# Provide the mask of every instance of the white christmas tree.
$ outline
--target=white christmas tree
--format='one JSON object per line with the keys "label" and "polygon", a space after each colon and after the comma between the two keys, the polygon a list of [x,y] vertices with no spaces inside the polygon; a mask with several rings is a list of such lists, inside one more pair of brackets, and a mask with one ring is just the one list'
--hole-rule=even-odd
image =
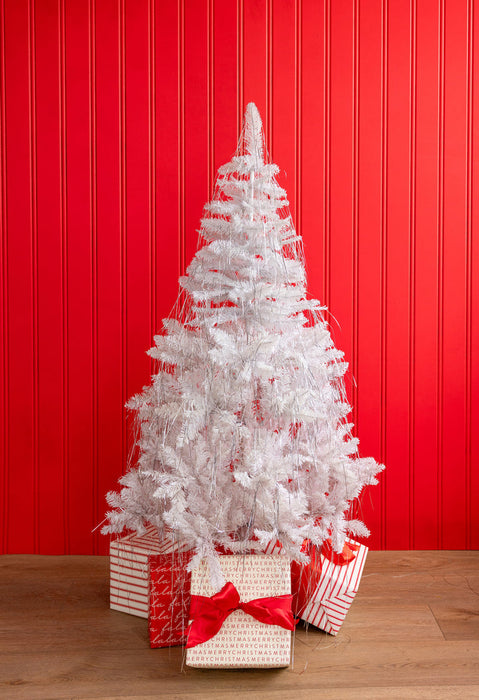
{"label": "white christmas tree", "polygon": [[129,402],[139,421],[138,464],[121,479],[122,492],[107,494],[112,507],[106,532],[120,532],[124,527],[141,531],[147,522],[157,526],[162,537],[168,531],[195,551],[192,568],[205,556],[210,562],[210,570],[217,571],[217,546],[239,553],[263,548],[270,540],[279,540],[290,558],[304,562],[301,546],[306,537],[318,546],[330,536],[334,550],[341,551],[346,534],[364,536],[370,533],[361,521],[346,518],[352,504],[365,485],[377,483],[375,476],[382,468],[372,458],[360,459],[347,417],[351,410],[345,398],[343,378],[347,365],[333,343],[318,300],[308,299],[301,239],[294,229],[285,192],[276,181],[277,166],[266,161],[261,119],[253,102],[246,109],[244,130],[235,157],[218,171],[214,199],[204,207],[199,248],[180,283],[182,289],[174,317],[163,321],[164,330],[148,353],[160,363],[151,384]]}

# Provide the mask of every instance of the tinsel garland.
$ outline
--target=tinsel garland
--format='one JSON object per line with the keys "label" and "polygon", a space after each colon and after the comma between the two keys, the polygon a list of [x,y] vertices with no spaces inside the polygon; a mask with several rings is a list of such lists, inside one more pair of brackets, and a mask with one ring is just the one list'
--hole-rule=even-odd
{"label": "tinsel garland", "polygon": [[334,549],[341,552],[346,535],[368,536],[364,523],[347,515],[364,486],[377,483],[376,475],[383,467],[370,458],[358,458],[358,440],[352,436],[343,378],[348,365],[334,344],[320,302],[307,296],[303,244],[293,225],[286,194],[277,181],[278,166],[266,161],[261,119],[254,103],[246,108],[245,124],[236,155],[218,170],[214,199],[205,206],[198,250],[180,283],[181,291],[172,316],[166,320],[149,354],[158,361],[158,370],[150,385],[127,403],[137,413],[139,460],[121,480],[122,491],[106,496],[112,508],[104,532],[120,532],[126,527],[140,532],[147,522],[157,526],[160,536],[169,531],[196,553],[189,567],[193,568],[206,556],[219,584],[223,583],[216,563],[218,547],[238,553],[262,550],[272,540],[278,540],[291,560],[305,561],[301,546],[306,538],[317,546],[330,536]]}

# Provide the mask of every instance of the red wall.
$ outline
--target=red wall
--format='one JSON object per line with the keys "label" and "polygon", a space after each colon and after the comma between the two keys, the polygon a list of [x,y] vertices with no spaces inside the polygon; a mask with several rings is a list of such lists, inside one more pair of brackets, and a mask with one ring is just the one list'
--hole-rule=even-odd
{"label": "red wall", "polygon": [[176,298],[178,278],[195,251],[201,207],[211,194],[215,169],[234,152],[244,105],[253,99],[263,114],[271,156],[281,166],[297,227],[304,237],[311,292],[330,307],[336,344],[345,351],[358,385],[349,382],[362,455],[372,455],[388,464],[380,486],[365,494],[362,505],[374,548],[479,548],[478,508],[479,484],[479,327],[478,152],[477,123],[479,91],[473,85],[479,69],[479,6],[467,0],[3,0],[1,12],[1,291],[3,454],[0,487],[0,541],[3,552],[84,553],[105,551],[105,538],[91,530],[104,518],[104,495],[125,468],[130,440],[122,404],[148,380],[151,368],[145,352]]}

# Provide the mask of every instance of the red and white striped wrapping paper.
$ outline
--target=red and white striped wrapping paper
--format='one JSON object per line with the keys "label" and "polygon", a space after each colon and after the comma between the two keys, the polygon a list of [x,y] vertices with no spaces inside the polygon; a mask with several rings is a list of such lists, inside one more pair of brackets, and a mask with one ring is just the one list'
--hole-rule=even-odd
{"label": "red and white striped wrapping paper", "polygon": [[129,534],[110,543],[110,608],[148,619],[149,607],[149,577],[148,562],[151,555],[167,554],[178,549],[177,543],[168,537],[160,542],[156,528],[151,525],[141,537],[135,533]]}
{"label": "red and white striped wrapping paper", "polygon": [[358,590],[368,550],[366,546],[358,544],[347,538],[347,542],[356,544],[360,547],[355,553],[355,557],[349,563],[341,565],[334,563],[321,554],[321,575],[319,583],[309,603],[301,614],[302,619],[332,635],[336,635],[342,624]]}
{"label": "red and white striped wrapping paper", "polygon": [[[300,615],[301,619],[319,628],[332,635],[337,634],[356,595],[364,567],[368,549],[367,547],[346,537],[346,542],[357,546],[354,558],[347,564],[335,564],[322,554],[320,557],[321,573],[319,582],[311,596],[310,600]],[[270,543],[266,549],[266,553],[278,553],[281,549],[281,545],[277,543]]]}

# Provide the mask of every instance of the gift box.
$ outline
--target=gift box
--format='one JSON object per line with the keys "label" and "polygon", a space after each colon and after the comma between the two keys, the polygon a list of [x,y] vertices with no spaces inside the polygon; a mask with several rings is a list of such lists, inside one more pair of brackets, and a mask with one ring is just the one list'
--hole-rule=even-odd
{"label": "gift box", "polygon": [[[341,554],[333,552],[330,540],[323,543],[320,553],[306,541],[303,545],[303,551],[309,555],[311,560],[309,564],[303,566],[293,561],[291,566],[292,576],[293,611],[296,616],[332,635],[337,634],[357,593],[365,562],[368,548],[347,537]],[[282,548],[279,542],[271,541],[265,549],[265,553],[272,554],[280,552]]]}
{"label": "gift box", "polygon": [[366,559],[368,548],[347,538],[342,554],[338,554],[333,551],[329,542],[324,542],[319,556],[312,550],[311,555],[312,559],[309,565],[301,566],[293,563],[292,569],[293,591],[295,595],[294,607],[296,611],[303,620],[333,635],[337,634],[356,595]]}
{"label": "gift box", "polygon": [[183,645],[186,641],[190,602],[190,579],[192,575],[186,570],[192,555],[188,552],[182,553],[174,552],[169,554],[153,555],[149,556],[149,581],[150,587],[149,610],[149,630],[150,646],[153,648]]}
{"label": "gift box", "polygon": [[291,579],[290,564],[288,558],[278,555],[222,555],[219,561],[227,583],[217,594],[211,585],[209,568],[205,561],[191,573],[191,589],[190,625],[188,633],[186,665],[199,668],[263,668],[284,667],[289,665],[291,650],[291,630],[295,628],[292,612]]}
{"label": "gift box", "polygon": [[150,556],[169,553],[179,548],[176,541],[166,538],[160,542],[156,528],[152,526],[147,528],[143,536],[133,533],[112,541],[110,545],[110,608],[148,619],[149,607],[149,580],[148,561]]}

